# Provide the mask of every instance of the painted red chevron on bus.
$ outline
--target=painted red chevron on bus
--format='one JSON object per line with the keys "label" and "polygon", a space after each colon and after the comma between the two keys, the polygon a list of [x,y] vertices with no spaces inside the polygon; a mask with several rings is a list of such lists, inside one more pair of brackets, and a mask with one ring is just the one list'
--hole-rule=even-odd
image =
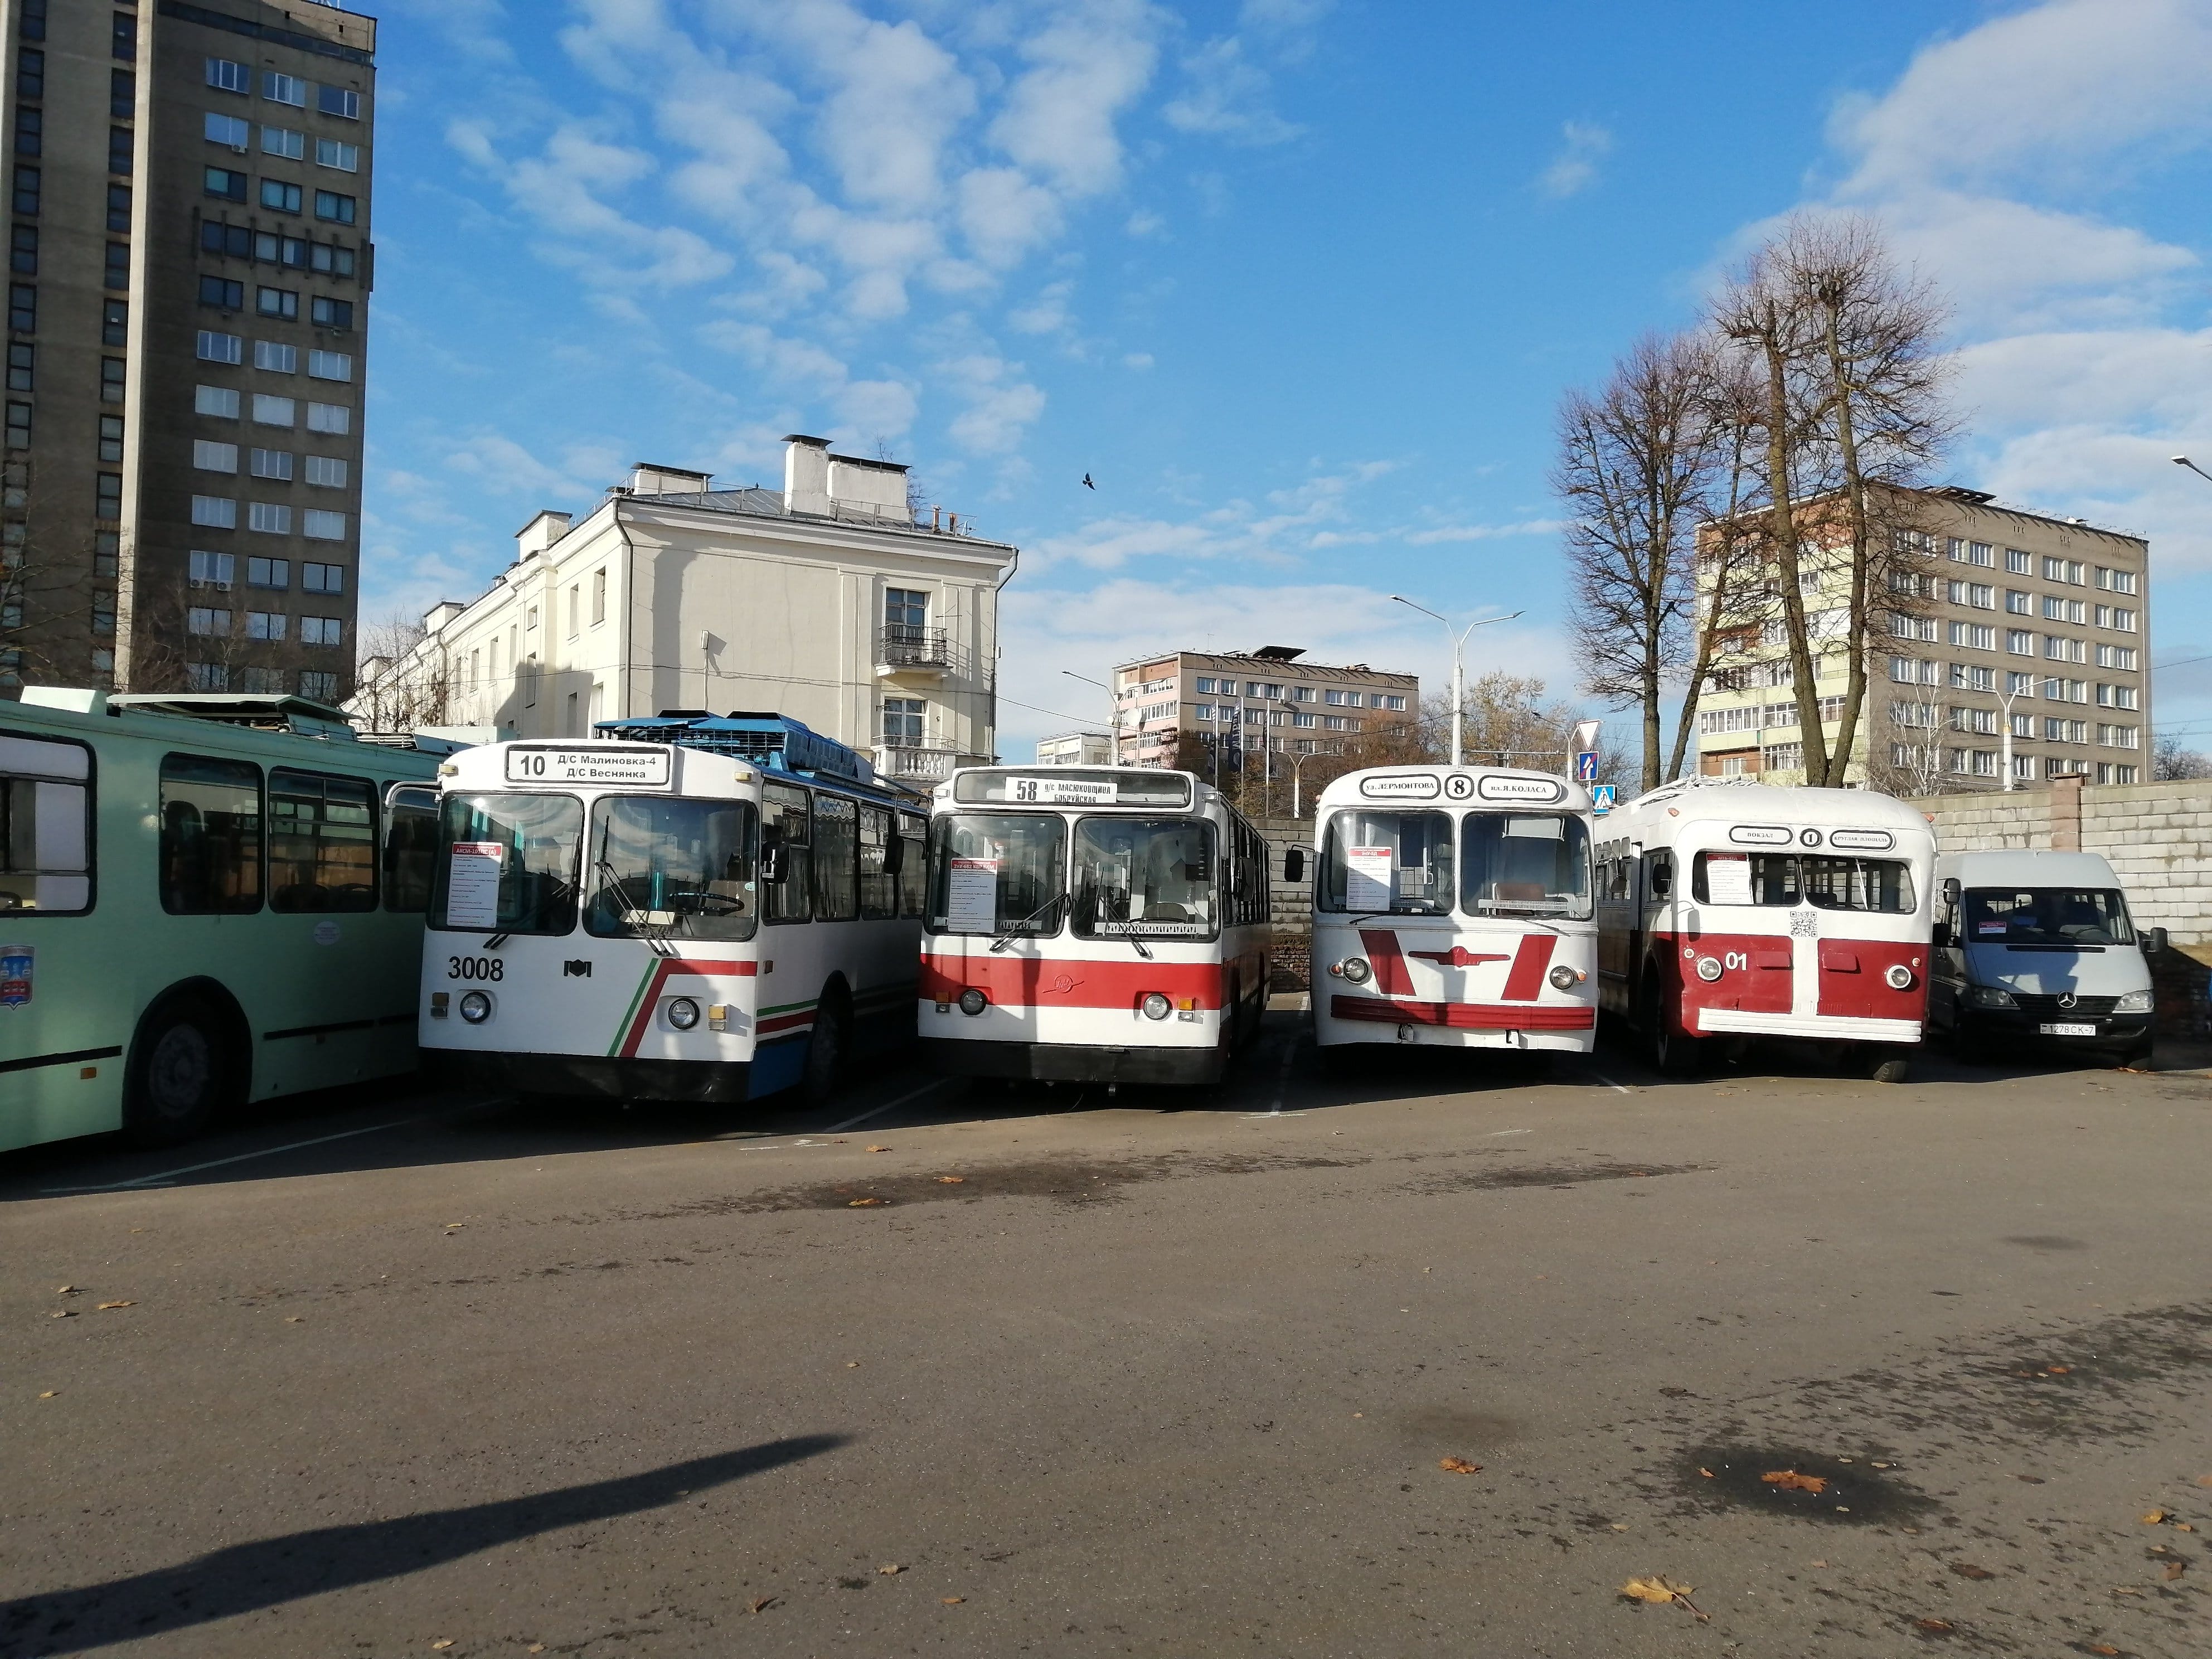
{"label": "painted red chevron on bus", "polygon": [[652,1014],[668,981],[677,977],[724,975],[747,977],[757,975],[757,963],[753,961],[710,961],[657,957],[617,1052],[623,1058],[634,1058],[645,1034],[650,1027]]}

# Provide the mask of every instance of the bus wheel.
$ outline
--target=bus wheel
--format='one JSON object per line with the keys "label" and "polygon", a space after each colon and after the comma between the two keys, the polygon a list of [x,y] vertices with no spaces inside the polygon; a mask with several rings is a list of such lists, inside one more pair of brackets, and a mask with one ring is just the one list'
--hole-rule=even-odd
{"label": "bus wheel", "polygon": [[1901,1084],[1906,1080],[1910,1071],[1909,1055],[1892,1050],[1877,1048],[1862,1060],[1864,1075],[1870,1079],[1883,1084]]}
{"label": "bus wheel", "polygon": [[1655,1067],[1663,1077],[1685,1078],[1698,1074],[1703,1056],[1701,1041],[1679,1030],[1668,1016],[1656,990],[1646,994],[1644,1022]]}
{"label": "bus wheel", "polygon": [[156,1011],[142,1026],[134,1042],[125,1087],[125,1126],[131,1139],[139,1146],[161,1146],[183,1141],[199,1133],[225,1098],[233,1067],[228,1042],[216,1010],[204,1001],[181,999]]}
{"label": "bus wheel", "polygon": [[802,1087],[807,1105],[816,1107],[829,1104],[842,1085],[847,1064],[850,1021],[841,989],[826,989],[817,1008],[802,1078]]}

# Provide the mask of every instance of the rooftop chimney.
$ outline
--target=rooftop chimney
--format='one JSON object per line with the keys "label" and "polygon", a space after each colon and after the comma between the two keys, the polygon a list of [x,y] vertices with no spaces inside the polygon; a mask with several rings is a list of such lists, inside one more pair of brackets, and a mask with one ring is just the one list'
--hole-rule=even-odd
{"label": "rooftop chimney", "polygon": [[635,495],[705,494],[711,488],[712,474],[651,463],[635,462],[625,483],[629,493]]}
{"label": "rooftop chimney", "polygon": [[518,561],[526,560],[553,544],[567,533],[574,521],[571,514],[549,509],[540,511],[517,532]]}
{"label": "rooftop chimney", "polygon": [[829,440],[794,433],[785,437],[787,446],[784,493],[786,511],[826,516],[830,513]]}

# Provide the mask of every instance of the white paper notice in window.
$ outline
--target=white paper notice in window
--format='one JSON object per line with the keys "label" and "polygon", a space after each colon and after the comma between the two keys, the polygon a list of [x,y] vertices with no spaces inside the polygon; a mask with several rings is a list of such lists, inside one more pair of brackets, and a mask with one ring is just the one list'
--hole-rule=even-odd
{"label": "white paper notice in window", "polygon": [[500,883],[503,863],[503,845],[498,842],[454,842],[450,853],[446,926],[455,928],[495,928],[498,924]]}
{"label": "white paper notice in window", "polygon": [[1706,855],[1707,902],[1725,905],[1749,905],[1753,903],[1749,855],[1711,854]]}
{"label": "white paper notice in window", "polygon": [[1352,846],[1346,848],[1347,872],[1346,905],[1352,910],[1386,910],[1391,908],[1393,898],[1392,869],[1394,859],[1393,849],[1387,846]]}
{"label": "white paper notice in window", "polygon": [[996,931],[998,883],[1001,860],[954,857],[948,872],[948,908],[945,925],[949,932],[958,933],[989,933]]}

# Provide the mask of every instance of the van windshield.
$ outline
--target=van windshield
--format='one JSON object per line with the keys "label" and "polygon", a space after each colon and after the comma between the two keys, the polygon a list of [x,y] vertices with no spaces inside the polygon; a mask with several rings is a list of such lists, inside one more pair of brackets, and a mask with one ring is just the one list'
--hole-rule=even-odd
{"label": "van windshield", "polygon": [[2057,888],[2028,890],[1970,890],[1962,896],[1963,943],[2068,946],[2134,945],[2136,939],[2121,891],[2115,890],[2078,890]]}

